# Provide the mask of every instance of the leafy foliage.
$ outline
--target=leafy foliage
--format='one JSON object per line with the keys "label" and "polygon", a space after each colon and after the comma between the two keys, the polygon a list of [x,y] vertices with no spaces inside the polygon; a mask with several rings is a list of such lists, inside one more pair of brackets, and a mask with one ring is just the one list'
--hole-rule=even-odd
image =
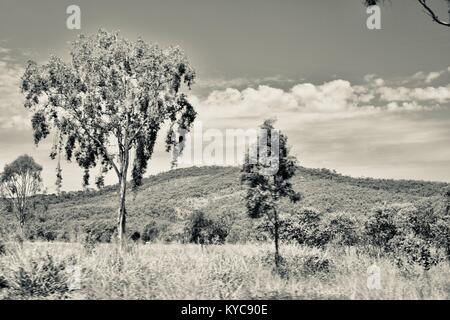
{"label": "leafy foliage", "polygon": [[142,240],[145,242],[150,242],[156,240],[159,234],[159,231],[157,223],[154,221],[152,221],[152,222],[146,225],[143,230],[142,235]]}
{"label": "leafy foliage", "polygon": [[[196,75],[180,47],[170,47],[164,50],[155,44],[149,44],[141,39],[131,42],[115,33],[99,30],[97,34],[89,36],[81,35],[72,43],[70,64],[55,56],[50,57],[49,62],[41,66],[35,62],[29,61],[22,80],[21,88],[26,97],[24,106],[33,111],[32,121],[36,145],[49,135],[51,128],[55,130],[57,139],[50,156],[53,160],[59,154],[63,153],[68,161],[74,158],[79,166],[84,169],[83,186],[89,185],[89,170],[97,166],[101,166],[101,176],[96,179],[97,186],[103,186],[103,175],[113,169],[119,178],[120,193],[120,215],[119,238],[125,230],[125,194],[130,153],[134,151],[134,159],[132,174],[134,186],[140,186],[155,144],[158,132],[164,123],[169,122],[168,149],[175,147],[174,158],[181,152],[183,146],[177,138],[173,138],[174,134],[184,135],[189,129],[196,116],[196,112],[180,89],[184,82],[190,89]],[[58,182],[62,179],[58,170]]]}
{"label": "leafy foliage", "polygon": [[15,269],[7,271],[6,278],[9,298],[18,299],[43,298],[51,296],[55,298],[63,298],[69,291],[68,284],[68,275],[66,271],[66,261],[56,262],[53,257],[47,253],[47,254],[37,259],[33,259],[19,266]]}
{"label": "leafy foliage", "polygon": [[[266,241],[271,237],[270,233],[263,233],[257,226],[263,223],[262,219],[248,219],[245,204],[246,187],[239,184],[241,173],[238,167],[192,167],[165,172],[145,179],[139,192],[126,202],[129,215],[128,224],[130,230],[142,232],[145,225],[152,221],[156,222],[160,231],[158,238],[164,241],[181,242],[186,240],[185,223],[194,210],[202,210],[207,217],[223,221],[229,228],[229,233],[225,241],[242,243]],[[436,215],[444,217],[445,205],[443,194],[445,187],[442,183],[369,179],[359,179],[342,176],[326,170],[297,167],[297,173],[292,179],[293,187],[302,193],[302,204],[286,202],[280,203],[281,222],[290,216],[300,213],[303,208],[311,207],[320,212],[322,225],[326,227],[332,217],[341,215],[355,221],[357,225],[356,231],[361,234],[367,218],[373,214],[373,207],[378,207],[384,200],[387,204],[400,203],[410,203],[418,206],[426,198],[430,203],[423,205],[433,207]],[[27,225],[27,234],[36,235],[43,230],[55,233],[58,241],[80,241],[84,232],[83,226],[99,221],[107,221],[111,224],[115,223],[111,217],[111,212],[116,209],[115,203],[117,196],[116,186],[106,186],[103,190],[95,191],[62,192],[59,196],[52,194],[38,196],[34,199],[37,211]],[[4,205],[0,205],[4,208],[0,218],[0,233],[7,238],[14,228],[12,213],[7,212]],[[439,218],[434,228],[435,237],[440,233],[439,238],[443,249],[448,240],[448,224],[443,218]],[[368,238],[362,234],[361,242]],[[44,213],[45,202],[49,209]],[[338,239],[330,239],[332,243]]]}
{"label": "leafy foliage", "polygon": [[27,155],[20,156],[10,164],[5,165],[4,170],[0,177],[0,192],[6,202],[9,202],[14,209],[13,211],[22,229],[22,234],[24,231],[24,226],[27,220],[31,218],[34,197],[37,192],[41,190],[42,179],[41,178],[42,167],[35,162],[33,158]]}
{"label": "leafy foliage", "polygon": [[368,217],[368,219],[365,224],[366,233],[370,242],[375,245],[385,249],[389,248],[388,243],[392,239],[397,235],[398,231],[397,227],[394,221],[394,217],[397,213],[403,207],[400,205],[393,205],[374,209],[376,210]]}
{"label": "leafy foliage", "polygon": [[321,231],[328,236],[331,242],[338,245],[349,246],[356,245],[362,241],[362,237],[360,225],[360,221],[352,215],[347,212],[338,212],[326,215],[324,225],[325,230]]}
{"label": "leafy foliage", "polygon": [[84,230],[86,237],[93,241],[97,243],[109,243],[112,241],[115,231],[116,233],[115,226],[107,221],[96,221],[98,222],[91,223],[85,226]]}
{"label": "leafy foliage", "polygon": [[282,235],[282,239],[290,240],[294,240],[300,244],[303,244],[313,246],[324,246],[329,240],[331,236],[323,231],[322,214],[317,210],[313,208],[304,208],[299,212],[290,216],[283,222]]}
{"label": "leafy foliage", "polygon": [[130,235],[130,239],[135,242],[139,241],[141,238],[141,234],[137,231],[134,232]]}
{"label": "leafy foliage", "polygon": [[[248,188],[245,200],[248,214],[250,218],[259,218],[263,216],[270,222],[271,231],[275,244],[275,263],[278,267],[280,257],[279,254],[279,235],[280,221],[278,211],[279,202],[283,197],[294,203],[300,200],[300,194],[294,191],[291,180],[296,171],[296,161],[295,157],[289,155],[289,149],[287,145],[287,137],[274,129],[273,120],[267,120],[262,123],[260,134],[257,138],[257,144],[247,151],[242,171],[241,181],[246,184]],[[277,170],[272,170],[275,164]],[[267,167],[270,161],[270,168]]]}
{"label": "leafy foliage", "polygon": [[426,270],[428,270],[442,259],[442,248],[446,253],[448,249],[448,222],[445,217],[440,213],[435,211],[432,205],[429,201],[423,201],[413,205],[392,205],[377,209],[366,224],[367,233],[373,244],[380,246],[383,250],[392,254],[399,264],[418,264]]}
{"label": "leafy foliage", "polygon": [[223,244],[228,234],[228,228],[224,224],[219,221],[209,218],[201,211],[195,211],[188,220],[187,224],[187,228],[189,235],[189,242],[200,244]]}
{"label": "leafy foliage", "polygon": [[0,255],[2,255],[6,254],[6,246],[4,242],[0,239]]}

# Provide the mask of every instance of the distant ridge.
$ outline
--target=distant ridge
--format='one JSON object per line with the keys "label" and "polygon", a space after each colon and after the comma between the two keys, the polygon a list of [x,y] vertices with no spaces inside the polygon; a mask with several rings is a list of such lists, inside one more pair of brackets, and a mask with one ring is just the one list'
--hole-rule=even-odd
{"label": "distant ridge", "polygon": [[[152,219],[159,219],[167,221],[179,221],[185,219],[192,211],[200,209],[209,214],[232,219],[245,219],[244,187],[240,182],[240,168],[236,167],[204,166],[177,169],[157,174],[144,179],[144,183],[137,192],[130,192],[127,203],[129,229],[141,229],[143,224]],[[377,206],[392,203],[408,203],[428,198],[432,200],[439,199],[447,183],[407,180],[356,178],[345,176],[327,169],[315,169],[299,167],[297,174],[293,179],[294,188],[302,194],[302,200],[296,205],[286,205],[282,210],[291,211],[303,206],[316,208],[324,212],[343,211],[352,212],[358,215],[365,215]],[[115,186],[108,186],[98,191],[80,191],[63,193],[59,196],[53,195],[44,196],[48,209],[45,214],[40,215],[39,220],[51,229],[75,228],[95,220],[102,220],[114,223],[116,214],[117,198]],[[0,219],[8,223],[7,215],[1,214]]]}

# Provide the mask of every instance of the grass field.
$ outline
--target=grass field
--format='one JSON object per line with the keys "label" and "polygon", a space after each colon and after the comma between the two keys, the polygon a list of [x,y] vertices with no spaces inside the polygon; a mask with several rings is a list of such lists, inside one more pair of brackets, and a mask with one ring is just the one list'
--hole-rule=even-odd
{"label": "grass field", "polygon": [[[446,261],[426,272],[418,268],[399,268],[389,259],[370,255],[362,249],[353,248],[321,250],[291,245],[282,246],[282,254],[285,259],[281,272],[273,272],[272,248],[269,244],[208,246],[172,244],[140,244],[131,246],[121,253],[115,244],[100,245],[88,253],[81,245],[70,243],[28,243],[21,245],[8,243],[6,253],[0,256],[0,273],[7,288],[0,289],[0,297],[9,299],[209,299],[450,299],[450,266]],[[368,274],[367,268],[375,264],[380,268],[381,284],[379,289],[367,288]],[[69,291],[67,285],[70,281],[79,281],[79,287]],[[74,280],[75,273],[69,274],[70,266],[75,266],[81,276]]]}

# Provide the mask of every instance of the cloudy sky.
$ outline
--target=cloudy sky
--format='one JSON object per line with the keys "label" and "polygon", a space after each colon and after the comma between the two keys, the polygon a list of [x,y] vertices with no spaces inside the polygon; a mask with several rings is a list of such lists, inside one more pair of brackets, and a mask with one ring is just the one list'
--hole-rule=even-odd
{"label": "cloudy sky", "polygon": [[[56,163],[48,158],[51,140],[37,147],[33,146],[29,119],[18,86],[26,61],[32,59],[42,63],[53,53],[68,59],[68,43],[80,33],[92,33],[101,27],[111,30],[120,30],[122,35],[132,39],[142,36],[145,40],[163,45],[178,44],[184,48],[197,72],[197,83],[189,94],[199,113],[198,119],[204,130],[213,129],[217,130],[255,128],[266,117],[276,117],[278,127],[288,135],[292,150],[302,165],[309,167],[326,167],[348,175],[404,179],[424,179],[450,182],[450,29],[432,23],[413,0],[401,0],[385,4],[381,14],[381,30],[369,30],[366,26],[367,13],[359,0],[227,0],[151,0],[43,1],[1,0],[0,9],[0,169],[20,154],[29,153],[44,166],[44,180],[49,190],[53,190]],[[64,190],[81,189],[80,171],[72,164],[63,164]],[[81,30],[67,30],[66,25],[66,9],[69,4],[78,4],[81,9]],[[151,173],[169,169],[169,157],[160,143],[151,162]],[[434,5],[440,16],[445,17],[447,9],[444,1],[434,0]],[[116,182],[112,176],[106,181]]]}

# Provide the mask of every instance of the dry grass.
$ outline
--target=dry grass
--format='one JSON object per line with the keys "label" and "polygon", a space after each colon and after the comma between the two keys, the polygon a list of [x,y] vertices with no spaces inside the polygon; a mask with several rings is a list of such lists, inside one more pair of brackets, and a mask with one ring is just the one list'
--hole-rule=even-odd
{"label": "dry grass", "polygon": [[[286,258],[283,276],[273,271],[271,263],[272,245],[235,245],[211,246],[205,249],[195,245],[168,244],[134,245],[121,253],[115,245],[100,245],[89,255],[79,244],[57,243],[25,243],[22,247],[9,243],[7,255],[0,256],[0,271],[7,281],[16,278],[20,269],[23,273],[32,270],[33,261],[39,262],[49,253],[56,263],[74,261],[81,270],[81,289],[59,295],[51,294],[47,296],[15,296],[10,294],[9,289],[0,290],[0,297],[13,298],[117,299],[446,299],[450,298],[450,265],[445,262],[425,273],[419,268],[400,269],[388,259],[370,256],[353,248],[321,250],[290,245],[282,246],[282,255]],[[381,268],[381,290],[367,289],[367,268],[374,264]],[[318,257],[320,261],[329,261],[326,269],[316,271],[304,268],[308,257]],[[47,267],[38,266],[37,269],[44,273]]]}

